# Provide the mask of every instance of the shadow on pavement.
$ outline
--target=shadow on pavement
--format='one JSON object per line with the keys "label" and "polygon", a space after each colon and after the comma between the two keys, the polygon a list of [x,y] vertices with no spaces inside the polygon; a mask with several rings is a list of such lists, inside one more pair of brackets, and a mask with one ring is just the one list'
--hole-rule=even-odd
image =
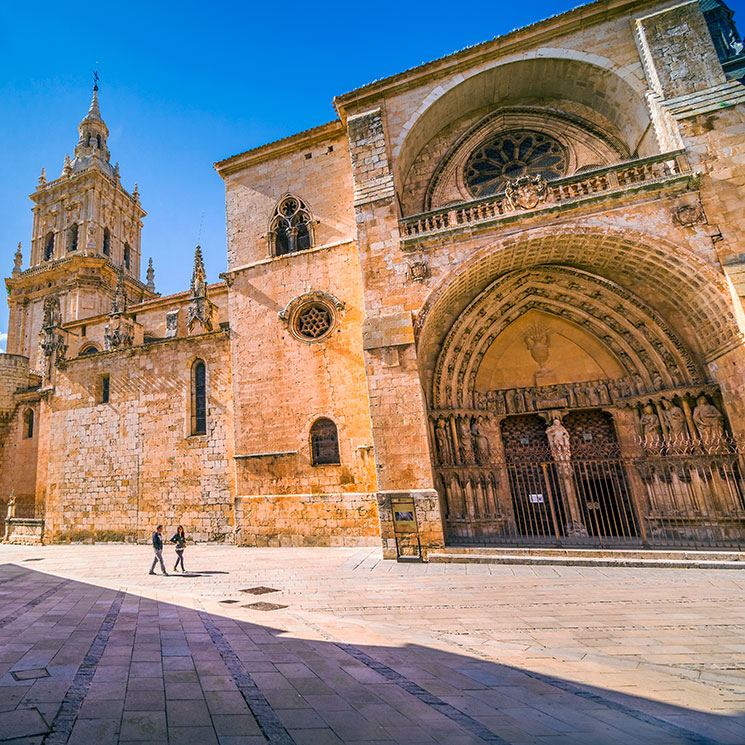
{"label": "shadow on pavement", "polygon": [[277,628],[60,577],[13,564],[0,565],[0,741],[62,745],[129,742],[170,743],[308,745],[372,742],[389,745],[412,742],[448,745],[492,745],[540,743],[546,745],[668,745],[672,743],[741,745],[745,740],[745,715],[711,714],[419,644],[396,646],[352,644],[327,638],[298,638]]}

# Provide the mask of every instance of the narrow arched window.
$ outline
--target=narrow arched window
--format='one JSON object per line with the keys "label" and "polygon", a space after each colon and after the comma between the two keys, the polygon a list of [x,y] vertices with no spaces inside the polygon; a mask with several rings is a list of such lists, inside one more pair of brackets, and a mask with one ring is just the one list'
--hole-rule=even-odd
{"label": "narrow arched window", "polygon": [[191,375],[191,434],[194,435],[206,434],[207,430],[206,421],[206,368],[205,363],[201,360],[197,360],[192,364]]}
{"label": "narrow arched window", "polygon": [[340,464],[339,445],[337,427],[333,421],[327,418],[320,418],[313,423],[310,430],[311,460],[313,466],[322,465],[336,465]]}
{"label": "narrow arched window", "polygon": [[123,260],[124,266],[126,270],[130,270],[131,266],[131,249],[128,243],[125,243],[124,247],[123,256]]}
{"label": "narrow arched window", "polygon": [[111,233],[108,228],[104,228],[103,241],[103,255],[109,256],[111,252]]}
{"label": "narrow arched window", "polygon": [[74,223],[75,224],[71,225],[68,231],[68,251],[73,251],[77,250],[78,246],[78,235],[79,231],[78,224]]}
{"label": "narrow arched window", "polygon": [[47,261],[53,259],[54,249],[54,232],[50,232],[45,236],[44,249],[44,257]]}
{"label": "narrow arched window", "polygon": [[102,139],[100,135],[97,135],[96,138],[97,143],[97,147],[100,151],[102,148]]}
{"label": "narrow arched window", "polygon": [[32,438],[34,434],[34,411],[29,408],[25,410],[23,417],[23,438],[28,439]]}
{"label": "narrow arched window", "polygon": [[289,195],[282,199],[275,209],[270,226],[269,235],[271,251],[274,256],[279,256],[309,249],[312,245],[312,227],[313,223],[309,210],[303,201],[293,196]]}

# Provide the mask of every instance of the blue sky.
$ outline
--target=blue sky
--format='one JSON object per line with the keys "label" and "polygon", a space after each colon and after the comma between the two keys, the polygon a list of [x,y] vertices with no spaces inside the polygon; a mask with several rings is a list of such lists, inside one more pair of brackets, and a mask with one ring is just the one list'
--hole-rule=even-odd
{"label": "blue sky", "polygon": [[[101,110],[109,128],[112,160],[120,163],[122,182],[130,190],[137,181],[147,215],[143,232],[143,273],[149,256],[154,260],[157,290],[165,294],[188,288],[194,244],[199,240],[203,248],[209,280],[214,282],[226,264],[223,183],[211,167],[214,161],[335,118],[332,96],[577,6],[572,1],[507,4],[470,1],[414,3],[386,0],[373,4],[285,2],[281,5],[220,2],[134,2],[68,4],[56,2],[3,3],[0,9],[0,205],[0,274],[9,276],[16,244],[22,240],[26,268],[31,230],[31,193],[44,166],[50,179],[58,177],[66,151],[71,153],[77,140],[77,126],[90,102],[92,72],[98,62]],[[7,304],[0,304],[0,351],[7,328]],[[730,4],[745,23],[744,1]]]}

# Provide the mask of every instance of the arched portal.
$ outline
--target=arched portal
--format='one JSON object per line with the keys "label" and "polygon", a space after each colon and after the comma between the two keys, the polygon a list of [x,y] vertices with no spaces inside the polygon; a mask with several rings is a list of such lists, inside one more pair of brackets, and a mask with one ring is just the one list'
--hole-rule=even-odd
{"label": "arched portal", "polygon": [[[705,361],[740,338],[733,309],[714,277],[690,277],[702,289],[687,296],[681,280],[665,268],[665,253],[631,244],[592,250],[588,236],[576,235],[574,243],[560,235],[553,244],[544,235],[535,247],[526,241],[480,254],[435,291],[418,319],[418,350],[421,376],[429,408],[434,469],[445,512],[446,532],[450,541],[550,545],[739,545],[745,538],[745,503],[739,453],[729,433],[721,392]],[[621,282],[631,268],[658,272],[656,285],[667,293],[652,292],[651,278],[641,271],[632,282]],[[691,257],[676,256],[678,271]],[[668,313],[673,299],[678,314]]]}

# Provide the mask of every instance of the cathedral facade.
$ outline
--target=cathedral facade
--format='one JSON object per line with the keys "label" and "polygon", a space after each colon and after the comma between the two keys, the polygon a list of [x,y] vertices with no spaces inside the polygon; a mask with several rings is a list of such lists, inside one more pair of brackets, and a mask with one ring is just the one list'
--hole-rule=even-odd
{"label": "cathedral facade", "polygon": [[0,355],[0,500],[13,503],[6,533],[46,540],[143,540],[154,523],[181,524],[196,538],[250,545],[383,545],[384,556],[436,551],[446,545],[581,546],[741,546],[745,541],[745,313],[745,99],[743,46],[725,3],[601,0],[339,96],[335,121],[215,163],[226,187],[228,266],[219,283],[208,285],[198,246],[189,290],[169,297],[156,293],[151,266],[141,282],[140,231],[145,214],[136,189],[127,192],[111,162],[96,92],[79,129],[79,140],[59,179],[38,181],[28,268],[20,246],[7,284],[10,315],[7,355]]}

